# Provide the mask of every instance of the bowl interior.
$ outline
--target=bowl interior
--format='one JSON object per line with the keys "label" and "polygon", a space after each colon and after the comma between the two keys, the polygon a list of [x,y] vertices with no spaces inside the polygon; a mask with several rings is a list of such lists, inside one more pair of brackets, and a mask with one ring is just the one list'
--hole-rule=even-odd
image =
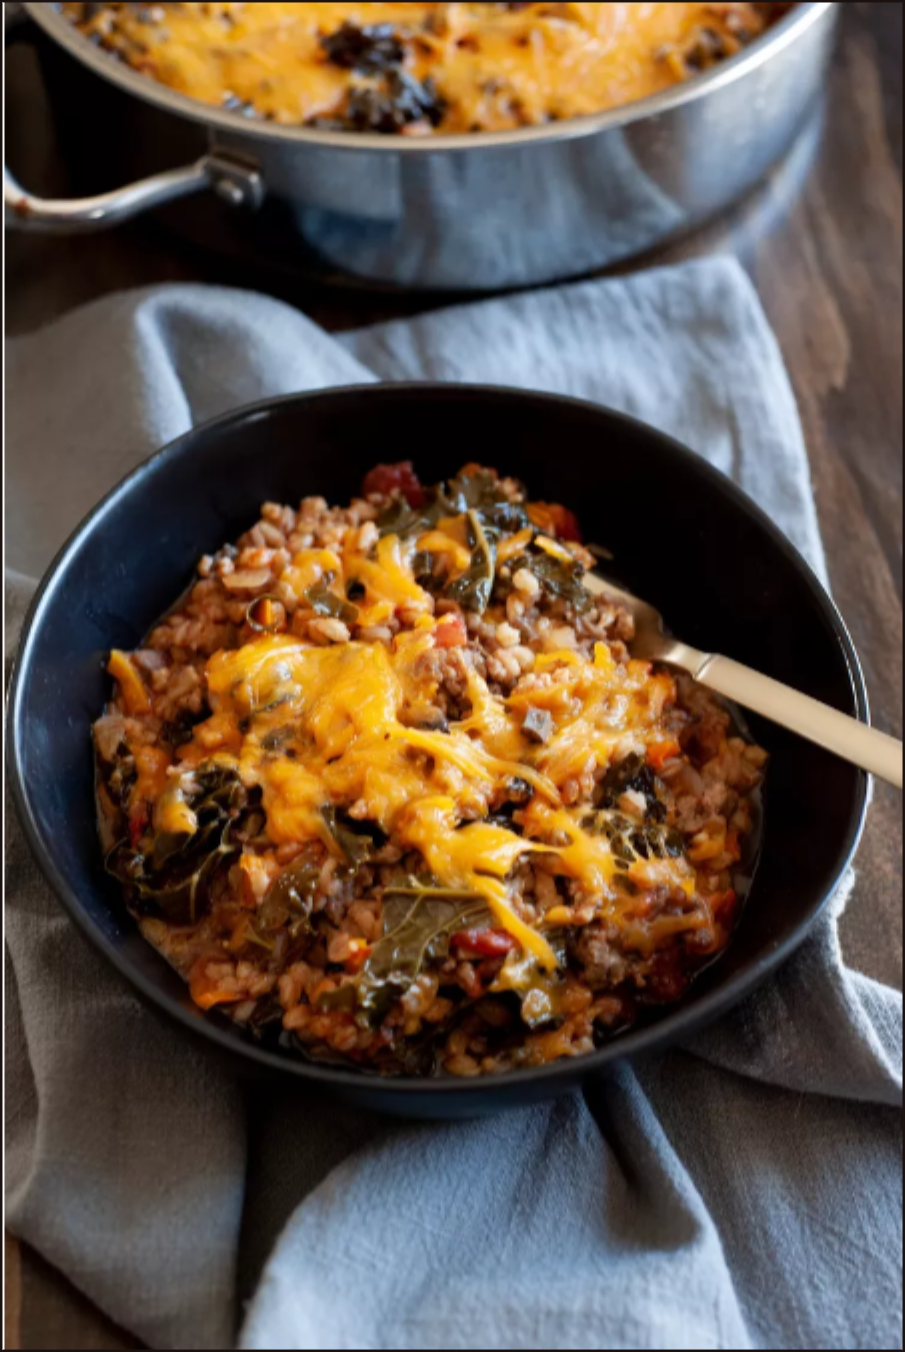
{"label": "bowl interior", "polygon": [[122,906],[117,885],[104,874],[96,832],[89,728],[110,692],[103,665],[111,646],[133,647],[188,584],[199,555],[231,540],[252,523],[263,500],[294,502],[311,493],[341,503],[356,493],[364,472],[377,462],[412,459],[423,480],[433,482],[475,458],[526,480],[534,497],[565,502],[579,513],[586,537],[614,552],[613,573],[660,608],[676,633],[699,648],[724,652],[849,713],[866,714],[861,672],[843,624],[807,566],[755,506],[704,462],[646,426],[598,407],[557,397],[457,386],[383,386],[291,397],[237,412],[186,435],[127,479],[94,512],[64,548],[37,598],[20,652],[11,704],[11,777],[14,794],[38,860],[71,916],[142,994],[221,1047],[237,1052],[248,1066],[318,1082],[373,1105],[433,1114],[482,1110],[555,1092],[608,1061],[659,1046],[727,1008],[791,951],[826,902],[857,841],[867,794],[864,774],[771,724],[751,718],[751,730],[771,754],[761,858],[751,898],[729,951],[697,981],[681,1004],[589,1058],[489,1082],[385,1082],[277,1056],[250,1045],[227,1021],[199,1015],[175,975],[137,932]]}

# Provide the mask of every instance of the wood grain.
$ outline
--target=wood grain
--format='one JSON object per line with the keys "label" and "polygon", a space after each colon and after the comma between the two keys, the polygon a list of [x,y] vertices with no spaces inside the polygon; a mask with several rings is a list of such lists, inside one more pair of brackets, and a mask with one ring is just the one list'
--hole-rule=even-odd
{"label": "wood grain", "polygon": [[21,1255],[19,1243],[10,1234],[5,1234],[4,1251],[4,1349],[12,1350],[21,1348],[20,1335],[21,1309]]}
{"label": "wood grain", "polygon": [[[756,196],[725,220],[666,254],[665,261],[712,251],[733,251],[750,271],[784,355],[799,405],[834,597],[850,629],[864,667],[875,722],[886,731],[902,735],[902,101],[902,4],[845,4],[842,37],[835,59],[820,138],[809,165],[807,140]],[[841,927],[847,961],[878,980],[902,987],[902,824],[900,795],[880,784],[857,860],[859,884]]]}
{"label": "wood grain", "polygon": [[[862,657],[876,721],[883,729],[902,735],[902,7],[901,3],[847,4],[823,122],[804,137],[787,163],[742,206],[693,237],[642,261],[645,266],[715,251],[734,252],[751,274],[780,344],[798,398],[834,594]],[[170,242],[137,224],[113,235],[68,241],[19,236],[8,241],[7,331],[20,333],[79,303],[118,288],[186,278],[262,286],[266,283]],[[858,860],[859,885],[842,928],[847,961],[879,980],[902,984],[902,801],[893,791],[879,788]],[[14,1244],[7,1252],[7,1347],[134,1347],[38,1258]],[[17,115],[8,124],[10,152],[25,181],[44,191],[66,191],[35,68],[25,50],[11,60],[7,96]],[[442,303],[442,298],[401,298],[313,288],[302,283],[282,283],[277,291],[332,331],[408,314]]]}
{"label": "wood grain", "polygon": [[[861,656],[877,724],[900,736],[902,729],[902,621],[901,598],[902,522],[902,269],[901,112],[897,123],[888,123],[883,73],[889,48],[901,47],[901,5],[854,6],[835,72],[839,95],[831,109],[821,164],[774,251],[765,240],[758,248],[754,275],[792,373],[811,461],[817,502],[834,593]],[[859,858],[860,884],[842,929],[849,960],[887,982],[901,982],[902,954],[901,878],[902,874],[901,799],[891,790],[880,787]]]}

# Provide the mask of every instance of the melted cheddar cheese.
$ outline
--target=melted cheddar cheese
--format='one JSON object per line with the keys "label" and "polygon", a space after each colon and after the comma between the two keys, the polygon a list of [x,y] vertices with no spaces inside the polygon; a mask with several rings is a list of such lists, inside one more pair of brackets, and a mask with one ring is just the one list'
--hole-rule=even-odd
{"label": "melted cheddar cheese", "polygon": [[[239,648],[218,651],[207,663],[205,679],[211,713],[181,750],[177,774],[210,764],[234,768],[247,787],[260,788],[269,838],[276,847],[318,840],[334,854],[339,849],[324,818],[324,808],[340,809],[359,821],[374,823],[397,845],[419,853],[441,886],[481,895],[499,922],[544,966],[552,970],[556,961],[544,934],[518,915],[508,899],[506,878],[522,855],[548,854],[550,868],[578,881],[604,914],[621,915],[632,898],[614,883],[619,867],[606,836],[583,825],[580,813],[565,806],[564,793],[575,777],[608,765],[616,748],[620,756],[663,743],[665,715],[676,696],[672,678],[637,660],[618,665],[605,644],[597,644],[593,662],[570,650],[540,656],[532,681],[519,683],[508,695],[494,693],[475,668],[467,668],[467,715],[441,732],[418,725],[418,711],[434,704],[438,692],[437,632],[444,622],[431,614],[431,599],[415,582],[409,555],[416,545],[389,534],[378,542],[373,560],[357,552],[299,550],[289,569],[308,586],[329,579],[340,596],[351,579],[364,588],[363,613],[382,603],[407,609],[413,626],[398,633],[392,643],[351,641],[319,646],[284,633],[263,635]],[[658,877],[649,877],[653,864],[639,859],[628,872],[638,883],[693,887],[694,872],[684,859],[657,860]],[[488,819],[515,780],[533,791],[520,834]],[[522,727],[529,707],[549,715],[550,737],[540,746]],[[179,795],[169,795],[172,829],[178,829]]]}
{"label": "melted cheddar cheese", "polygon": [[735,867],[754,828],[765,753],[733,734],[731,716],[699,687],[631,656],[632,609],[601,598],[584,576],[595,560],[571,511],[557,503],[530,502],[521,483],[472,462],[442,484],[422,486],[411,463],[374,466],[347,507],[309,496],[296,508],[270,501],[237,541],[199,559],[198,579],[134,652],[112,651],[113,700],[93,726],[104,860],[144,934],[185,979],[198,1007],[220,1007],[241,1025],[314,1058],[337,1058],[384,1073],[487,1073],[579,1054],[630,1024],[637,1005],[677,1000],[695,974],[727,945],[739,906]]}
{"label": "melted cheddar cheese", "polygon": [[[405,131],[409,134],[501,130],[603,111],[655,94],[734,52],[762,30],[774,6],[745,3],[337,3],[154,4],[64,5],[64,10],[88,35],[152,78],[190,97],[281,123],[297,125],[330,118],[353,130]],[[387,32],[371,55],[362,55],[361,43],[331,46],[329,40],[346,25],[370,29],[386,24]],[[430,91],[430,100],[406,112],[396,77],[401,73]]]}

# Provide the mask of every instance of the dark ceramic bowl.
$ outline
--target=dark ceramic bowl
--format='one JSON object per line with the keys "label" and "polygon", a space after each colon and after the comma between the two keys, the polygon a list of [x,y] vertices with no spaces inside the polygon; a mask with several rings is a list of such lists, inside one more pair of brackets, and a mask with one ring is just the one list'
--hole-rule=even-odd
{"label": "dark ceramic bowl", "polygon": [[314,492],[338,502],[348,500],[374,462],[411,458],[426,482],[448,475],[473,458],[524,478],[535,497],[565,502],[579,512],[587,537],[611,548],[620,579],[660,607],[674,631],[699,648],[724,652],[851,714],[867,718],[865,688],[853,644],[835,608],[806,564],[765,515],[731,483],[688,450],[641,423],[594,405],[551,396],[468,386],[391,385],[291,396],[239,410],[182,436],[123,481],[89,516],[58,555],[32,606],[19,651],[11,696],[9,748],[12,791],[36,859],[70,918],[138,993],[244,1072],[262,1074],[387,1111],[437,1117],[474,1115],[558,1094],[616,1061],[665,1047],[728,1010],[788,958],[820,914],[858,844],[865,808],[868,778],[858,770],[769,723],[751,719],[752,733],[771,752],[761,858],[750,898],[729,951],[700,977],[683,1000],[590,1056],[504,1076],[477,1080],[384,1080],[349,1070],[320,1067],[256,1046],[224,1018],[199,1013],[164,960],[142,939],[122,904],[118,886],[104,872],[96,830],[89,728],[110,693],[103,662],[111,646],[133,648],[186,587],[199,555],[237,537],[267,499],[292,502]]}

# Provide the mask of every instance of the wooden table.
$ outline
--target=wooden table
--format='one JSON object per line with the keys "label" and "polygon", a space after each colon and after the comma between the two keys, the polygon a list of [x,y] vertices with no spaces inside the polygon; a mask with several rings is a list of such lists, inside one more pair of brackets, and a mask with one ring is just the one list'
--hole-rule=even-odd
{"label": "wooden table", "polygon": [[[881,728],[902,735],[902,4],[846,2],[842,38],[833,69],[826,119],[817,145],[800,147],[792,163],[730,217],[643,263],[670,261],[715,250],[736,253],[751,274],[782,348],[799,402],[834,592],[864,662],[875,718]],[[167,280],[236,281],[223,266],[181,250],[137,227],[113,235],[66,241],[19,237],[8,240],[8,332],[22,332],[83,301],[121,287]],[[842,925],[848,962],[883,981],[900,985],[902,962],[902,843],[900,799],[879,787],[859,860],[858,895]],[[109,1326],[69,1284],[31,1252],[7,1240],[7,1348],[122,1348],[138,1345]],[[27,50],[10,59],[8,94],[10,157],[28,186],[62,190],[40,84]],[[401,300],[317,290],[299,284],[283,295],[333,330],[425,309],[424,299]]]}

